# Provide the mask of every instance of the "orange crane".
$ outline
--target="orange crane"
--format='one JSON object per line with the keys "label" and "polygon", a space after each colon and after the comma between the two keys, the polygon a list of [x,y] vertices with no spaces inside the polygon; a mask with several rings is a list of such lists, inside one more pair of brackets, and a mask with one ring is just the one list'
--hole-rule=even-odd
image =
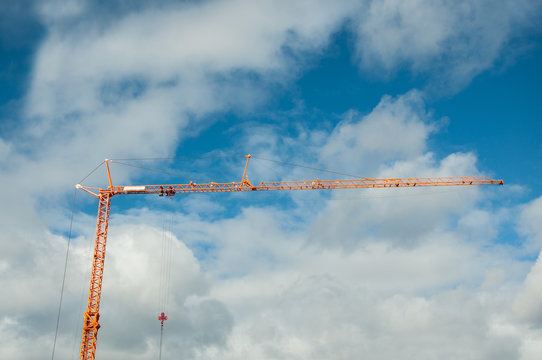
{"label": "orange crane", "polygon": [[83,190],[99,199],[99,205],[89,291],[87,306],[84,317],[80,356],[81,360],[95,360],[97,334],[100,327],[99,320],[99,312],[109,218],[111,198],[116,195],[145,194],[156,194],[170,197],[178,193],[236,192],[241,191],[303,190],[338,189],[369,188],[414,187],[443,186],[480,185],[503,185],[503,180],[495,180],[484,176],[476,177],[417,178],[401,178],[372,179],[368,178],[343,180],[322,180],[294,181],[278,181],[262,182],[258,185],[252,185],[246,176],[246,172],[251,155],[248,154],[241,182],[219,183],[214,182],[162,185],[114,186],[111,179],[109,163],[113,161],[106,158],[105,162],[109,183],[109,187],[105,189],[85,186],[78,184],[76,188]]}

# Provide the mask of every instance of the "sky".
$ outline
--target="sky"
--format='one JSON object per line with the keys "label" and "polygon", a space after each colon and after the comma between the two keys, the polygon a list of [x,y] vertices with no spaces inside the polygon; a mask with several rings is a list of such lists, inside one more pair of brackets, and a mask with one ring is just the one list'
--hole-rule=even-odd
{"label": "sky", "polygon": [[56,359],[78,358],[96,222],[97,200],[73,185],[108,187],[103,159],[111,159],[112,182],[121,185],[241,181],[247,153],[252,155],[247,172],[250,182],[368,177],[373,178],[483,176],[504,180],[504,186],[176,195],[170,199],[151,195],[114,196],[112,202],[96,358],[158,359],[160,335],[159,312],[166,310],[162,358],[167,359],[501,359],[535,360],[542,354],[542,192],[540,188],[542,148],[542,4],[536,0],[288,1],[242,0],[174,1],[25,0],[0,3],[0,167],[2,233],[0,239],[0,358],[31,360],[52,356]]}

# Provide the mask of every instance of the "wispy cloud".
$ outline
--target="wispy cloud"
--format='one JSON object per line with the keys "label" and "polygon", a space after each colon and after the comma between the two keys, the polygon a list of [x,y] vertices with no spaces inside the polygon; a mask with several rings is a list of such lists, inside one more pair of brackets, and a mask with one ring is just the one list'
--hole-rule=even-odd
{"label": "wispy cloud", "polygon": [[[525,32],[538,32],[536,24],[540,20],[541,10],[540,4],[534,1],[427,1],[423,0],[406,2],[393,0],[370,1],[355,19],[354,24],[358,39],[356,46],[357,55],[361,67],[371,73],[380,70],[380,75],[389,76],[402,70],[407,69],[417,75],[428,78],[428,85],[431,90],[446,94],[452,94],[468,85],[474,77],[492,67],[495,63],[513,55],[515,42]],[[519,44],[518,51],[523,44]]]}

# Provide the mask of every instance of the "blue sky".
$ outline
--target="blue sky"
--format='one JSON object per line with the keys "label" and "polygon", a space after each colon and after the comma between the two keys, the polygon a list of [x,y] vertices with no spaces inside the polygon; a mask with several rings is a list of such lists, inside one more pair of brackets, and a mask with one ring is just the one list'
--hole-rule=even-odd
{"label": "blue sky", "polygon": [[[3,233],[0,237],[0,286],[4,289],[0,309],[0,358],[35,359],[51,353],[71,214],[73,186],[105,159],[172,158],[176,160],[118,160],[111,165],[115,184],[202,181],[240,181],[247,152],[252,154],[248,175],[251,182],[343,177],[339,173],[375,178],[485,175],[505,180],[504,187],[186,195],[168,200],[156,197],[115,197],[113,201],[97,354],[101,359],[151,358],[157,355],[161,242],[171,238],[172,267],[164,355],[192,359],[307,359],[410,358],[537,359],[542,349],[542,296],[538,285],[542,279],[542,193],[539,187],[541,174],[542,8],[537,1],[327,1],[289,2],[230,0],[172,2],[26,1],[0,6],[0,180],[4,189],[23,189],[2,192]],[[65,290],[55,359],[77,357],[96,215],[96,199],[77,192]],[[107,187],[103,165],[83,183]]]}

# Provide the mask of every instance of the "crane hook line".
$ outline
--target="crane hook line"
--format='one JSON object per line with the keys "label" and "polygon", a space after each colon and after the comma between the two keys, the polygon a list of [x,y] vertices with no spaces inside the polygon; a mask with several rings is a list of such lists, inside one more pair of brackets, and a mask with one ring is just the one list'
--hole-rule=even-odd
{"label": "crane hook line", "polygon": [[[163,220],[161,259],[159,289],[159,313],[163,314],[168,312],[168,302],[171,272],[172,250],[172,245],[173,239],[171,235],[173,219],[172,216],[168,219],[166,216]],[[161,323],[160,334],[159,356],[159,360],[161,360],[163,343],[163,334],[164,324],[162,319]]]}
{"label": "crane hook line", "polygon": [[57,337],[58,333],[59,323],[61,312],[63,297],[67,268],[70,247],[72,234],[72,229],[74,214],[74,210],[75,206],[77,189],[74,188],[74,192],[72,206],[70,223],[68,239],[64,268],[62,283],[61,287],[59,305],[57,318],[56,322],[56,326],[52,352],[52,360],[54,359]]}
{"label": "crane hook line", "polygon": [[166,257],[167,263],[166,273],[165,302],[164,307],[166,312],[169,312],[169,303],[170,281],[171,277],[172,259],[173,231],[173,216],[171,214],[168,222],[167,243],[167,259]]}
{"label": "crane hook line", "polygon": [[161,360],[162,356],[162,351],[163,335],[163,326],[161,326],[160,340],[159,353],[159,360]]}

